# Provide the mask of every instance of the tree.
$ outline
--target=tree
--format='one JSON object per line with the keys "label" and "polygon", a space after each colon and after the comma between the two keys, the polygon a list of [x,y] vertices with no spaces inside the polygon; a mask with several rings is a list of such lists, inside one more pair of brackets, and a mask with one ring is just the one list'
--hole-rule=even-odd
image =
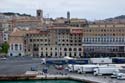
{"label": "tree", "polygon": [[8,53],[9,45],[6,41],[5,43],[3,43],[1,47],[3,48],[0,50],[1,53],[3,53],[7,54]]}

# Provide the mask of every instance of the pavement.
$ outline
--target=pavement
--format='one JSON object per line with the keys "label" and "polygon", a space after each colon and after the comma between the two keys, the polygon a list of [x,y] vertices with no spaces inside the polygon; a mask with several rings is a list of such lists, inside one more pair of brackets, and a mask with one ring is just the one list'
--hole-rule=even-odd
{"label": "pavement", "polygon": [[11,58],[7,58],[6,60],[1,60],[0,58],[0,75],[10,75],[23,74],[28,70],[30,70],[31,66],[36,65],[40,65],[40,59],[26,58],[22,58],[15,57]]}
{"label": "pavement", "polygon": [[70,76],[78,79],[83,79],[93,81],[100,83],[125,83],[125,80],[119,80],[111,78],[108,76],[94,76],[91,74],[84,74],[86,75],[82,74],[83,75],[77,74],[70,74]]}
{"label": "pavement", "polygon": [[[10,57],[6,59],[0,59],[0,75],[8,75],[6,76],[13,75],[21,75],[26,73],[26,71],[31,71],[31,67],[34,66],[36,66],[38,71],[42,71],[43,69],[43,68],[47,67],[48,69],[48,71],[49,75],[53,76],[54,75],[60,75],[62,76],[69,75],[76,78],[82,79],[86,79],[90,80],[97,81],[100,83],[125,83],[125,80],[118,80],[114,78],[110,78],[110,76],[95,76],[91,74],[82,74],[70,73],[64,69],[63,70],[59,70],[55,68],[55,65],[47,65],[41,64],[41,58],[24,57],[23,57]],[[66,65],[63,66],[66,67]]]}

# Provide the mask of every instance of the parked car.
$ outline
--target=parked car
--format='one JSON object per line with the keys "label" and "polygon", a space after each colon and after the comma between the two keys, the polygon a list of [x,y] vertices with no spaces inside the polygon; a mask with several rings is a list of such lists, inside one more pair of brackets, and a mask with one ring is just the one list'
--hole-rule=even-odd
{"label": "parked car", "polygon": [[65,68],[61,65],[55,65],[55,68],[58,70],[63,70]]}
{"label": "parked car", "polygon": [[117,78],[119,80],[125,80],[125,74],[123,73],[122,73],[118,75]]}
{"label": "parked car", "polygon": [[37,66],[31,66],[31,71],[37,71]]}
{"label": "parked car", "polygon": [[8,58],[2,57],[4,58],[0,58],[0,60],[6,60]]}
{"label": "parked car", "polygon": [[44,58],[41,59],[41,64],[46,64],[46,59]]}

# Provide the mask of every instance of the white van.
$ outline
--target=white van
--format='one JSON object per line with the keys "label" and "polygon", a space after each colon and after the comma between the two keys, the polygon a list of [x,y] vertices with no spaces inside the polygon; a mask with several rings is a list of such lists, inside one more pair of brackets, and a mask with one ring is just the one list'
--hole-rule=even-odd
{"label": "white van", "polygon": [[41,59],[41,64],[46,64],[46,59],[44,58]]}

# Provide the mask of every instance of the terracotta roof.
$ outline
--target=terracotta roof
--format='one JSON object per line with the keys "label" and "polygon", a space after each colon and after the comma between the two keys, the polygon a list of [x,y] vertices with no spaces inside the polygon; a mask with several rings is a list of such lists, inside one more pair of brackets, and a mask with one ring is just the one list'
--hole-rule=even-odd
{"label": "terracotta roof", "polygon": [[50,27],[47,29],[82,29],[84,28],[78,27]]}
{"label": "terracotta roof", "polygon": [[22,30],[15,28],[10,34],[10,36],[23,36],[27,33],[25,32],[28,32],[28,30]]}
{"label": "terracotta roof", "polygon": [[48,31],[44,31],[39,29],[33,29],[35,30],[30,30],[30,31],[26,33],[28,34],[46,34],[47,32]]}
{"label": "terracotta roof", "polygon": [[36,30],[31,30],[28,32],[26,33],[30,34],[34,34],[39,33],[39,30],[35,29]]}

